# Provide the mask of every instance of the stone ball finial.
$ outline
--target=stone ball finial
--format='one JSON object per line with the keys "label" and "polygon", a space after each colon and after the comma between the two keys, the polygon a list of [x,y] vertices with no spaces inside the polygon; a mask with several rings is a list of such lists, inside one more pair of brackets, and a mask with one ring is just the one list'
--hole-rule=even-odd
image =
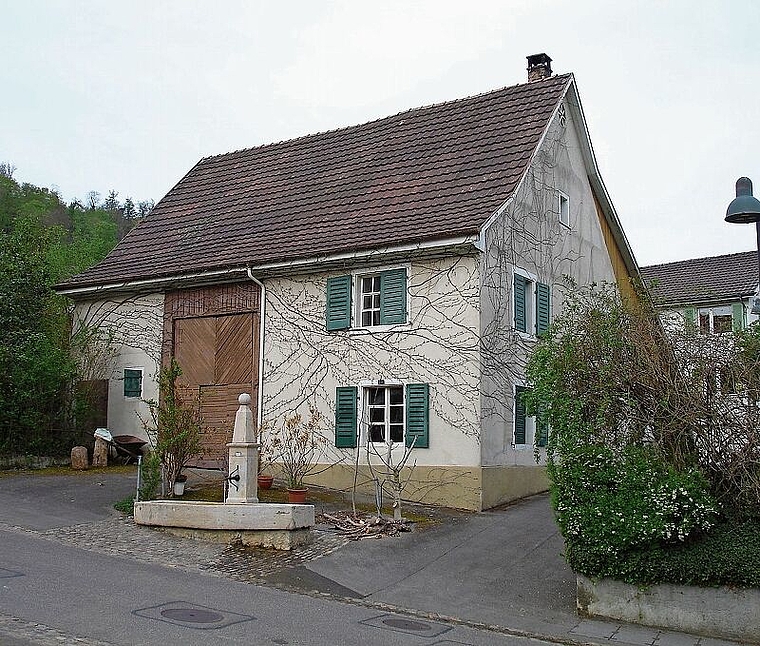
{"label": "stone ball finial", "polygon": [[238,401],[241,406],[246,406],[250,404],[252,400],[251,395],[247,393],[243,393],[238,396]]}

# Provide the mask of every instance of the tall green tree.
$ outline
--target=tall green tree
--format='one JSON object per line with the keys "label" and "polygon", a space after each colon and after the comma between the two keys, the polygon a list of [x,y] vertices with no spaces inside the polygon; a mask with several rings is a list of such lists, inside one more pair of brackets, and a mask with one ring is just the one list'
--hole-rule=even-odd
{"label": "tall green tree", "polygon": [[4,162],[0,167],[0,454],[45,453],[68,450],[72,431],[71,395],[76,377],[76,366],[70,349],[70,325],[67,300],[53,293],[52,286],[101,260],[139,219],[132,214],[127,227],[117,191],[111,191],[104,206],[99,203],[99,194],[90,192],[86,209],[78,200],[67,206],[56,192],[13,180],[13,166]]}

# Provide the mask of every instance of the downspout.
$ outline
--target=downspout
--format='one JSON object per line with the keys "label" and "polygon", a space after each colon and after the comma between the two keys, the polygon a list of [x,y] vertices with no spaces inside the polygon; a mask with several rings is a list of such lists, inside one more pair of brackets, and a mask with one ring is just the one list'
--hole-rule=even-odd
{"label": "downspout", "polygon": [[257,416],[257,436],[262,426],[263,420],[263,384],[264,362],[265,317],[266,289],[263,283],[253,276],[251,268],[246,268],[248,278],[253,282],[260,287],[259,352],[258,381],[257,406],[258,411]]}

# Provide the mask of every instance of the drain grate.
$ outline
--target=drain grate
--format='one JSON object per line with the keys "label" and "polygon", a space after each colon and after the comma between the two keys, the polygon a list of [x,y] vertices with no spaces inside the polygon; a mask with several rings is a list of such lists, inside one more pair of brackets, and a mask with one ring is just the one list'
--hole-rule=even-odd
{"label": "drain grate", "polygon": [[174,620],[179,622],[198,623],[212,623],[220,621],[224,619],[224,615],[218,612],[195,608],[171,608],[160,611],[162,617]]}
{"label": "drain grate", "polygon": [[184,601],[175,601],[132,611],[133,615],[143,618],[150,619],[188,628],[204,630],[220,629],[235,624],[255,619],[255,617],[220,609],[210,608]]}
{"label": "drain grate", "polygon": [[364,625],[403,633],[429,637],[433,637],[441,634],[451,629],[451,627],[436,623],[423,621],[392,614],[384,614],[358,622]]}

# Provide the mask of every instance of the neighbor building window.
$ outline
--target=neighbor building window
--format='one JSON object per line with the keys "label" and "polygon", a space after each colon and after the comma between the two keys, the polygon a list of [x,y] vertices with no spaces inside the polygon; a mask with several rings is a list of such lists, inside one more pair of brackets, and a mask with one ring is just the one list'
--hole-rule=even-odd
{"label": "neighbor building window", "polygon": [[130,368],[124,370],[123,376],[124,392],[124,397],[134,398],[138,398],[142,396],[142,380],[143,372],[141,368]]}
{"label": "neighbor building window", "polygon": [[[375,444],[403,445],[416,448],[429,448],[429,384],[386,384],[381,381],[361,387],[351,386],[343,386],[336,389],[335,447],[346,448],[356,447],[358,439]],[[357,413],[361,405],[361,416]]]}
{"label": "neighbor building window", "polygon": [[548,330],[550,321],[550,289],[548,285],[538,282],[535,276],[521,270],[515,269],[513,280],[513,298],[514,328],[519,332],[540,336]]}
{"label": "neighbor building window", "polygon": [[330,277],[327,282],[326,309],[326,326],[328,331],[333,331],[353,328],[371,328],[381,326],[403,324],[407,323],[407,268],[397,268],[374,273]]}
{"label": "neighbor building window", "polygon": [[563,192],[558,192],[558,209],[559,219],[560,223],[568,227],[570,226],[570,219],[569,200],[568,196],[562,193]]}
{"label": "neighbor building window", "polygon": [[700,334],[721,334],[744,328],[744,309],[742,303],[736,303],[732,305],[704,308],[699,308],[696,312],[693,310],[687,310],[687,317],[697,324]]}

